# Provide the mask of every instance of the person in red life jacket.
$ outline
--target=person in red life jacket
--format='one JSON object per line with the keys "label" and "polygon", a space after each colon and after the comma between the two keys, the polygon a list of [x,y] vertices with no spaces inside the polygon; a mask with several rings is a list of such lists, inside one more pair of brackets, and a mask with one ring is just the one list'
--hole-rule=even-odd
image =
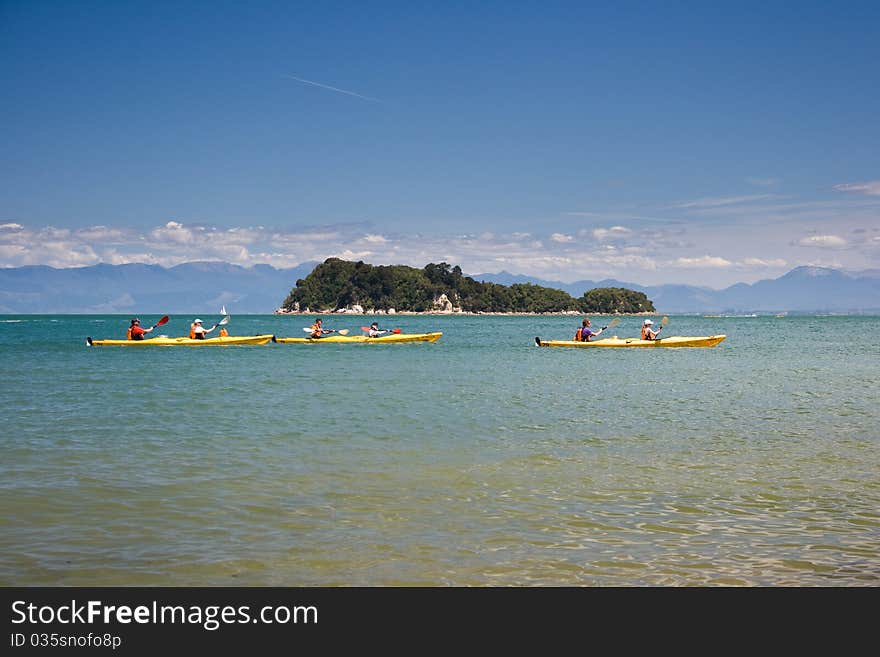
{"label": "person in red life jacket", "polygon": [[641,339],[651,341],[658,339],[658,335],[662,329],[662,326],[655,331],[651,328],[653,324],[653,321],[649,319],[645,319],[641,331]]}
{"label": "person in red life jacket", "polygon": [[601,334],[604,328],[601,328],[594,332],[590,327],[591,325],[591,320],[587,318],[582,320],[582,326],[577,330],[574,339],[576,341],[589,341]]}
{"label": "person in red life jacket", "polygon": [[205,339],[208,333],[212,332],[213,330],[217,328],[217,325],[212,326],[210,329],[205,329],[202,325],[202,320],[197,318],[193,322],[191,329],[191,338],[196,339]]}
{"label": "person in red life jacket", "polygon": [[145,334],[150,332],[156,327],[154,326],[144,330],[140,325],[140,322],[138,318],[131,319],[131,325],[127,332],[127,340],[143,340]]}

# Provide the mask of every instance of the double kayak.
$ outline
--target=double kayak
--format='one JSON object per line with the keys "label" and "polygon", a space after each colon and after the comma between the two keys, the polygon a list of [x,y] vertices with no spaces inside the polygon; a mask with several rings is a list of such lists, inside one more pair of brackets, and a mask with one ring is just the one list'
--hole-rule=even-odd
{"label": "double kayak", "polygon": [[436,342],[442,336],[442,332],[433,332],[431,333],[405,334],[393,334],[376,337],[369,337],[364,335],[356,336],[329,335],[320,338],[298,337],[277,338],[273,341],[280,343],[293,343],[298,344],[313,343],[356,343],[360,344],[369,343],[377,343],[384,344],[391,343]]}
{"label": "double kayak", "polygon": [[86,338],[87,344],[91,346],[121,346],[130,347],[153,346],[221,346],[244,345],[264,345],[275,337],[271,334],[251,336],[230,336],[201,339],[192,339],[188,337],[159,337],[141,340],[105,340]]}
{"label": "double kayak", "polygon": [[628,347],[654,348],[667,347],[714,347],[725,339],[726,335],[719,335],[692,337],[672,336],[651,341],[634,338],[619,338],[615,337],[585,342],[569,340],[543,340],[539,337],[535,337],[535,345],[545,347],[574,347],[578,348],[601,347],[621,348]]}

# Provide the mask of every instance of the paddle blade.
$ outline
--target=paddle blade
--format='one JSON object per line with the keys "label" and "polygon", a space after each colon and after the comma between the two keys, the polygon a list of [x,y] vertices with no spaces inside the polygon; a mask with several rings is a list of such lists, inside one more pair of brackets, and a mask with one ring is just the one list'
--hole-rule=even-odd
{"label": "paddle blade", "polygon": [[370,330],[370,327],[366,326],[362,326],[360,327],[362,331],[367,332]]}
{"label": "paddle blade", "polygon": [[169,321],[169,316],[166,315],[161,318],[154,326],[161,326],[165,324]]}
{"label": "paddle blade", "polygon": [[230,320],[230,316],[226,316],[218,322],[218,326],[221,326],[227,324]]}
{"label": "paddle blade", "polygon": [[664,316],[661,320],[661,325],[662,327],[666,325],[668,323],[669,319],[669,317],[668,316]]}
{"label": "paddle blade", "polygon": [[338,330],[337,333],[344,336],[349,334],[349,329],[341,329],[343,330]]}
{"label": "paddle blade", "polygon": [[607,328],[613,328],[617,327],[620,323],[621,320],[619,318],[615,318],[608,324]]}
{"label": "paddle blade", "polygon": [[403,331],[399,328],[396,328],[391,331],[394,334],[399,334]]}
{"label": "paddle blade", "polygon": [[307,333],[311,333],[312,331],[312,329],[311,328],[303,327],[303,329],[302,330]]}

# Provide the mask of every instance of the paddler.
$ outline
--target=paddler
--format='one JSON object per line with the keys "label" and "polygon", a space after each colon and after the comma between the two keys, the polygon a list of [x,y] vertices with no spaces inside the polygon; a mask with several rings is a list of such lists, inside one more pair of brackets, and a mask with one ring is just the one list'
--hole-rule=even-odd
{"label": "paddler", "polygon": [[659,334],[662,329],[662,326],[655,331],[651,328],[653,324],[653,321],[649,319],[644,320],[641,332],[641,339],[644,340],[652,341],[657,339]]}
{"label": "paddler", "polygon": [[131,321],[130,327],[127,332],[127,340],[143,340],[145,334],[150,332],[156,327],[154,326],[144,330],[141,326],[139,318],[133,318]]}
{"label": "paddler", "polygon": [[391,330],[383,330],[379,329],[378,322],[373,322],[370,326],[368,330],[368,337],[375,338],[387,333],[391,333]]}
{"label": "paddler", "polygon": [[327,334],[333,332],[332,330],[324,329],[322,325],[322,318],[317,318],[311,327],[311,331],[310,338],[320,338]]}
{"label": "paddler", "polygon": [[591,320],[588,318],[583,318],[582,325],[576,332],[574,340],[587,342],[601,334],[604,328],[601,328],[596,331],[591,330]]}
{"label": "paddler", "polygon": [[208,333],[212,332],[213,330],[217,328],[217,325],[212,326],[210,329],[205,329],[202,325],[202,319],[196,318],[193,322],[191,330],[191,338],[196,339],[205,339]]}

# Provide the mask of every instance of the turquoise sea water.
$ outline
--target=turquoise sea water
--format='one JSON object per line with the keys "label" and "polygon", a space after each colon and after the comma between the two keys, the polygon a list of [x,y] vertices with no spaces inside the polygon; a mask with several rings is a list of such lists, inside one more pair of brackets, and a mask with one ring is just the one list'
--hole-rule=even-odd
{"label": "turquoise sea water", "polygon": [[[0,449],[0,585],[756,585],[875,586],[880,584],[880,357],[876,317],[672,317],[665,335],[727,334],[727,340],[713,349],[554,349],[534,347],[533,337],[569,338],[580,317],[399,317],[382,320],[407,332],[444,331],[440,342],[393,345],[280,345],[215,348],[87,348],[85,336],[122,338],[129,321],[121,316],[5,316],[0,316],[0,397],[4,418]],[[230,333],[301,337],[310,317],[233,316]],[[365,317],[331,317],[324,325],[358,331]],[[171,336],[186,333],[189,318],[175,317],[162,330]],[[613,334],[635,336],[640,320],[626,317]]]}

